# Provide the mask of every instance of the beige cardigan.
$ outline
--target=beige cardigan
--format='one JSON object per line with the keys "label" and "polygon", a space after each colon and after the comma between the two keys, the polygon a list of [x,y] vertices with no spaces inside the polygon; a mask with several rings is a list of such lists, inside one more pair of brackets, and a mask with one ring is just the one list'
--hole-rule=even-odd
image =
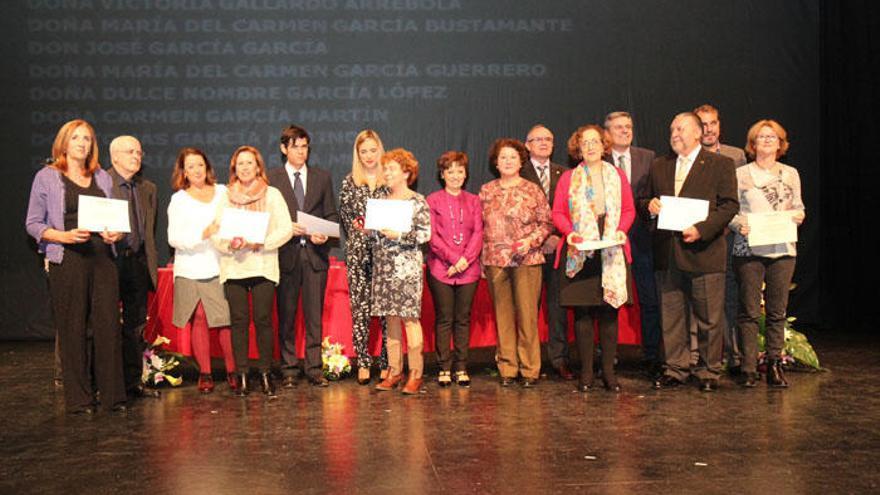
{"label": "beige cardigan", "polygon": [[[269,186],[266,192],[266,209],[270,216],[266,238],[262,249],[256,252],[249,249],[234,251],[229,248],[230,241],[220,239],[216,233],[211,238],[220,255],[220,284],[230,279],[243,279],[253,277],[264,277],[277,285],[280,277],[278,258],[278,249],[292,238],[293,232],[292,222],[286,202],[278,189]],[[217,216],[217,225],[221,222],[224,209],[230,206],[228,195],[224,195],[218,203]]]}

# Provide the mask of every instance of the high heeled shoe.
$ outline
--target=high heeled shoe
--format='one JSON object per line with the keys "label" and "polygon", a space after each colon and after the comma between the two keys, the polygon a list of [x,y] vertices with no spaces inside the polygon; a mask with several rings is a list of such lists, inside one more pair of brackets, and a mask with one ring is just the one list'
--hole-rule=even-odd
{"label": "high heeled shoe", "polygon": [[227,372],[226,376],[226,380],[229,387],[232,392],[236,392],[239,386],[237,377],[235,372]]}
{"label": "high heeled shoe", "polygon": [[246,372],[239,372],[236,380],[238,385],[234,391],[235,395],[240,397],[244,397],[248,395],[247,374]]}
{"label": "high heeled shoe", "polygon": [[261,385],[262,393],[267,396],[271,398],[276,397],[275,387],[269,372],[262,372],[261,375]]}
{"label": "high heeled shoe", "polygon": [[776,359],[771,361],[768,363],[767,376],[767,382],[768,386],[776,388],[788,388],[788,383],[785,377],[781,360]]}
{"label": "high heeled shoe", "polygon": [[214,382],[211,374],[200,374],[198,381],[198,391],[204,394],[211,393],[214,388]]}
{"label": "high heeled shoe", "polygon": [[362,368],[358,368],[358,374],[357,381],[359,385],[367,385],[371,382],[371,377],[370,368],[364,367],[360,367]]}

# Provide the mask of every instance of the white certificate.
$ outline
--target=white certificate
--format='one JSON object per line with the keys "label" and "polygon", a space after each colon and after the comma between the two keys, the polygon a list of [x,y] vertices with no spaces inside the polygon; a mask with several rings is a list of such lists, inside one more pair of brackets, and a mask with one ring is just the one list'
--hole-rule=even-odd
{"label": "white certificate", "polygon": [[122,232],[127,233],[131,231],[129,220],[129,210],[128,201],[85,195],[79,195],[78,202],[78,223],[77,228],[94,232]]}
{"label": "white certificate", "polygon": [[379,230],[387,229],[403,233],[411,232],[412,228],[413,204],[410,200],[368,199],[366,207],[364,229]]}
{"label": "white certificate", "polygon": [[303,227],[309,235],[314,234],[322,234],[329,237],[340,237],[339,227],[338,223],[329,221],[300,211],[301,212],[297,212],[297,223]]}
{"label": "white certificate", "polygon": [[663,230],[682,231],[691,226],[706,219],[708,215],[709,202],[705,200],[672,196],[661,196],[660,199],[662,206],[659,215],[657,228]]}
{"label": "white certificate", "polygon": [[264,244],[268,228],[269,220],[269,212],[259,212],[227,207],[223,209],[219,233],[220,239],[230,240],[236,237],[240,237],[250,243]]}
{"label": "white certificate", "polygon": [[590,251],[599,250],[615,246],[621,245],[625,243],[625,239],[607,239],[603,240],[585,240],[582,242],[574,245],[577,250],[584,251]]}
{"label": "white certificate", "polygon": [[747,221],[749,228],[748,241],[749,247],[777,244],[797,241],[797,224],[794,223],[792,216],[797,211],[776,211],[778,212],[758,213],[753,213],[747,214]]}

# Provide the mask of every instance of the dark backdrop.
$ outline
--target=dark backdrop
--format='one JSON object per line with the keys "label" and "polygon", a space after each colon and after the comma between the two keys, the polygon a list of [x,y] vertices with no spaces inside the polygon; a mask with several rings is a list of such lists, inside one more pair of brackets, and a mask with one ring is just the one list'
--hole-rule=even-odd
{"label": "dark backdrop", "polygon": [[[727,1],[715,2],[569,1],[331,0],[151,0],[122,2],[105,0],[28,0],[7,6],[0,21],[4,34],[2,83],[4,164],[7,180],[0,186],[10,213],[2,217],[0,339],[49,337],[45,280],[33,241],[24,233],[23,222],[31,179],[48,153],[57,127],[71,118],[86,117],[99,132],[102,165],[109,166],[107,143],[118,134],[133,134],[141,139],[145,148],[144,174],[160,187],[159,240],[166,259],[165,227],[171,165],[179,147],[193,145],[205,149],[225,182],[231,151],[246,143],[261,148],[269,166],[278,166],[277,135],[289,122],[304,125],[313,135],[311,164],[331,170],[337,184],[350,168],[352,138],[365,126],[379,130],[387,148],[402,146],[413,150],[424,168],[417,188],[424,194],[436,189],[434,159],[447,148],[468,151],[473,164],[468,189],[475,190],[491,177],[485,158],[494,137],[521,137],[533,123],[542,122],[557,134],[556,161],[566,161],[564,142],[577,125],[600,121],[608,111],[627,110],[635,115],[637,145],[667,151],[668,126],[673,114],[709,101],[721,110],[723,142],[743,147],[747,127],[759,118],[774,117],[789,130],[792,146],[785,161],[800,170],[809,218],[802,228],[795,290],[790,311],[807,325],[830,324],[840,315],[822,309],[839,296],[855,264],[826,234],[855,235],[837,215],[858,215],[862,194],[849,194],[853,177],[830,167],[841,148],[829,149],[829,118],[847,119],[850,111],[828,104],[854,91],[870,98],[871,88],[839,53],[854,46],[853,35],[871,41],[865,16],[824,1]],[[823,201],[825,195],[845,193],[847,201],[842,210]],[[853,191],[868,193],[869,184],[861,181]],[[837,73],[853,77],[839,87]],[[849,23],[864,27],[852,34]]]}

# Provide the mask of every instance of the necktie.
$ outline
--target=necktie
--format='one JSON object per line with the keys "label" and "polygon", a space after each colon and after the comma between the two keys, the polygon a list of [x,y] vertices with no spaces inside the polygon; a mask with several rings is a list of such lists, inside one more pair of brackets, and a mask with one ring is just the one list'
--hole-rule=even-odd
{"label": "necktie", "polygon": [[675,189],[675,195],[678,196],[680,192],[681,188],[687,177],[688,173],[687,167],[688,161],[687,157],[683,156],[679,156],[677,163],[675,177],[675,181],[674,185]]}
{"label": "necktie", "polygon": [[302,210],[304,206],[304,190],[302,181],[300,177],[300,172],[295,172],[293,177],[295,177],[293,189],[295,198],[297,202],[299,210]]}
{"label": "necktie", "polygon": [[618,167],[623,171],[625,175],[629,176],[626,166],[626,156],[621,154],[618,158]]}
{"label": "necktie", "polygon": [[132,181],[123,184],[129,191],[129,197],[130,233],[127,237],[127,243],[129,248],[134,251],[138,251],[141,244],[141,231],[139,209],[136,186],[134,182]]}
{"label": "necktie", "polygon": [[548,166],[539,166],[539,177],[541,184],[542,188],[545,193],[545,195],[549,197],[550,185],[548,170]]}

